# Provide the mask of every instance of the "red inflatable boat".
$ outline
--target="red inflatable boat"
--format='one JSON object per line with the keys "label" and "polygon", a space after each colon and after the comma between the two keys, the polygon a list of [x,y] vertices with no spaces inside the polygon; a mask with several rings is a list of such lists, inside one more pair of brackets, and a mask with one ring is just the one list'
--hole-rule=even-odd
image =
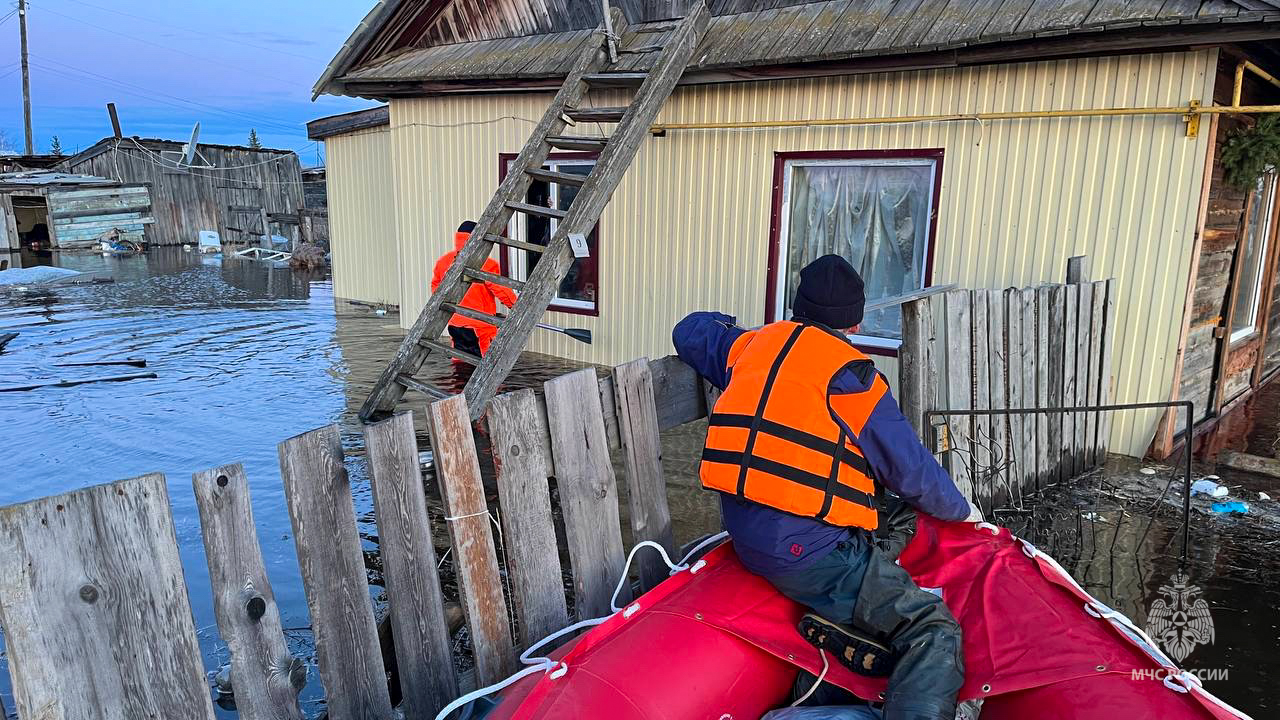
{"label": "red inflatable boat", "polygon": [[[960,699],[983,698],[982,720],[1180,720],[1248,718],[1204,690],[1193,675],[1179,670],[1140,629],[1084,592],[1054,560],[1007,532],[986,524],[945,523],[922,516],[916,536],[899,560],[923,588],[938,588],[963,628],[967,680]],[[741,566],[726,542],[552,655],[555,664],[506,688],[486,718],[515,720],[581,718],[620,720],[753,720],[785,704],[798,671],[823,672],[822,656],[798,635],[795,626],[804,611]],[[884,690],[884,680],[861,677],[832,662],[825,679],[873,702]]]}

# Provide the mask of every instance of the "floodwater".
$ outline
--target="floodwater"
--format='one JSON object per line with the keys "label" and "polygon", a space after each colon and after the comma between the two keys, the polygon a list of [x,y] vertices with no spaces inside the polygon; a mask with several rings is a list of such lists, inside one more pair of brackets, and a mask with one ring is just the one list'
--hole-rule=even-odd
{"label": "floodwater", "polygon": [[[27,378],[95,376],[101,369],[47,370],[55,360],[145,357],[158,378],[0,394],[0,424],[10,439],[0,477],[0,506],[158,470],[168,478],[175,525],[206,670],[212,675],[228,658],[215,624],[190,474],[228,462],[243,462],[250,481],[256,526],[292,652],[314,664],[309,621],[278,469],[277,442],[332,422],[340,427],[366,550],[377,550],[357,409],[400,340],[395,314],[334,315],[331,282],[266,264],[170,251],[134,257],[65,256],[56,263],[73,269],[107,271],[115,284],[20,290],[0,288],[0,332],[21,332],[0,358],[5,385]],[[1146,476],[1134,462],[1115,458],[1103,471],[1025,499],[1020,506],[996,513],[996,519],[1058,558],[1095,596],[1145,625],[1147,610],[1180,567],[1179,469],[1154,466],[1157,474]],[[1280,485],[1253,477],[1222,475],[1237,495],[1249,498],[1255,510],[1245,517],[1214,516],[1199,498],[1192,513],[1190,552],[1183,570],[1211,607],[1215,629],[1214,643],[1195,648],[1183,665],[1215,674],[1205,686],[1256,718],[1273,717],[1280,706],[1270,695],[1280,638],[1276,608],[1280,606],[1280,516],[1275,504],[1256,500],[1260,490],[1280,499]],[[698,423],[663,432],[663,457],[677,544],[719,528],[717,504],[693,480],[704,426]],[[525,356],[508,382],[508,387],[532,386],[574,367],[548,358]],[[301,700],[309,717],[323,709],[321,681],[313,666]],[[435,363],[424,372],[441,385],[459,387],[463,381],[447,363]],[[0,700],[13,709],[7,672],[0,672]],[[219,717],[235,717],[233,710],[218,708]]]}

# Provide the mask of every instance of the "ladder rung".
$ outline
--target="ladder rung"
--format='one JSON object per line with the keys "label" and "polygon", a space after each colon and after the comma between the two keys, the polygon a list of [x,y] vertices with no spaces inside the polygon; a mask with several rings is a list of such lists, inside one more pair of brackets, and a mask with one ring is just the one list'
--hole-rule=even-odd
{"label": "ladder rung", "polygon": [[469,279],[474,282],[491,282],[508,287],[517,291],[521,291],[526,286],[524,282],[496,274],[468,267],[464,269],[463,273],[464,277]]}
{"label": "ladder rung", "polygon": [[548,182],[556,183],[562,185],[582,186],[587,179],[587,175],[560,172],[543,169],[530,169],[525,172],[532,177]]}
{"label": "ladder rung", "polygon": [[451,313],[455,313],[471,319],[477,320],[497,327],[501,325],[503,318],[470,308],[463,306],[445,302],[442,306],[445,311]]}
{"label": "ladder rung", "polygon": [[627,109],[626,107],[601,107],[599,108],[583,108],[567,110],[566,113],[572,120],[580,122],[598,122],[615,123],[621,120]]}
{"label": "ladder rung", "polygon": [[598,151],[604,148],[607,143],[607,138],[586,137],[578,136],[550,136],[545,139],[553,147],[566,150],[589,151]]}
{"label": "ladder rung", "polygon": [[484,239],[489,242],[524,250],[540,253],[544,252],[546,248],[545,246],[516,239],[492,234],[486,234]]}
{"label": "ladder rung", "polygon": [[422,338],[418,343],[422,346],[438,352],[440,352],[467,363],[478,367],[482,360],[480,357],[467,352],[456,349],[450,345],[426,338]]}
{"label": "ladder rung", "polygon": [[448,398],[450,394],[428,383],[424,383],[409,375],[405,374],[401,374],[396,377],[396,382],[408,389],[414,390],[437,400]]}
{"label": "ladder rung", "polygon": [[560,219],[565,218],[566,212],[557,209],[518,202],[508,201],[504,205],[511,209],[528,214],[551,218]]}
{"label": "ladder rung", "polygon": [[619,49],[618,52],[622,54],[642,54],[662,51],[664,47],[660,45],[648,45],[650,46],[645,46],[627,49]]}
{"label": "ladder rung", "polygon": [[649,74],[642,72],[605,72],[585,74],[583,79],[593,86],[609,87],[634,86],[642,84]]}
{"label": "ladder rung", "polygon": [[661,33],[670,31],[679,27],[678,23],[668,23],[641,27],[629,28],[627,32],[640,33]]}

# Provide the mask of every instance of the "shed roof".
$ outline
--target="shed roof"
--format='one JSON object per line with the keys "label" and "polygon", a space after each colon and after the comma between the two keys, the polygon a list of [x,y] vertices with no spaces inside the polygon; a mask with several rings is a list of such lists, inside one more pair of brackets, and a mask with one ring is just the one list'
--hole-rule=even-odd
{"label": "shed roof", "polygon": [[62,186],[84,186],[88,187],[121,185],[118,181],[96,176],[58,172],[49,170],[33,170],[0,174],[0,188]]}
{"label": "shed roof", "polygon": [[[1280,37],[1280,0],[709,0],[714,19],[690,64],[690,73],[728,73],[734,69],[896,57],[909,65],[910,57],[928,53],[945,54],[951,62],[923,62],[924,66],[1041,57],[1046,44],[1065,54],[1124,51],[1182,44]],[[392,95],[441,89],[448,84],[494,85],[562,76],[578,50],[601,21],[597,3],[550,0],[505,0],[479,4],[450,0],[381,0],[339,52],[316,86],[316,93]],[[659,7],[678,4],[614,0],[633,24],[628,30],[662,19]],[[625,69],[642,69],[654,60],[651,53],[624,57]],[[627,32],[623,44],[647,44],[661,37]]]}
{"label": "shed roof", "polygon": [[312,140],[319,140],[364,129],[390,125],[389,106],[383,105],[377,107],[319,118],[307,123],[308,138]]}
{"label": "shed roof", "polygon": [[[107,137],[75,155],[65,158],[58,166],[64,169],[69,169],[108,150],[117,147],[126,152],[139,146],[153,152],[181,150],[187,142],[157,138],[143,138],[134,136],[125,138]],[[291,150],[268,148],[255,148],[247,146],[218,144],[199,142],[198,147],[202,149],[214,149],[276,155],[291,155],[296,153]]]}

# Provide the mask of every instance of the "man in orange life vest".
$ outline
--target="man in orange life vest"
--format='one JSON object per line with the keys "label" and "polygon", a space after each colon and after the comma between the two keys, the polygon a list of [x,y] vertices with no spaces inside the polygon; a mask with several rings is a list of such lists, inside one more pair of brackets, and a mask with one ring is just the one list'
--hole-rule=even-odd
{"label": "man in orange life vest", "polygon": [[949,521],[982,519],[915,435],[871,360],[848,341],[845,334],[858,331],[865,302],[863,281],[851,265],[838,255],[827,255],[802,269],[792,319],[749,331],[736,327],[734,317],[699,311],[677,324],[672,337],[680,357],[723,391],[712,412],[700,470],[703,485],[721,492],[722,517],[743,565],[819,616],[805,618],[817,641],[854,670],[890,672],[883,717],[887,720],[953,720],[963,676],[960,629],[940,597],[920,589],[896,562],[896,553],[872,534],[878,527],[877,499],[882,487],[918,510]]}
{"label": "man in orange life vest", "polygon": [[[497,333],[497,328],[490,324],[454,313],[447,328],[454,348],[483,357]],[[516,293],[507,287],[493,283],[472,283],[460,304],[465,307],[492,315],[496,313],[495,298],[508,307],[513,307],[517,299]],[[442,255],[435,263],[430,291],[434,292],[475,228],[475,223],[468,220],[460,224],[454,236],[455,249]],[[489,257],[482,266],[482,270],[495,274],[501,274],[499,263]]]}

